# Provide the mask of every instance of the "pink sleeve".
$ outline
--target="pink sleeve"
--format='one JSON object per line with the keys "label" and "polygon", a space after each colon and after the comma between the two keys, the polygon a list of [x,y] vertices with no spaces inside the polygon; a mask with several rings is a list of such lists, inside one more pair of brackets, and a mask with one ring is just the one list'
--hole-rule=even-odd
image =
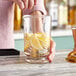
{"label": "pink sleeve", "polygon": [[24,16],[25,15],[29,14],[34,11],[39,10],[40,11],[45,15],[46,15],[46,11],[44,5],[44,0],[38,0],[36,5],[35,5],[33,9],[29,10],[31,9],[27,9],[23,11]]}
{"label": "pink sleeve", "polygon": [[0,49],[10,49],[14,48],[14,44],[13,33],[13,29],[14,25],[13,27],[14,23],[13,25],[14,15],[14,7],[12,2],[8,0],[0,0]]}

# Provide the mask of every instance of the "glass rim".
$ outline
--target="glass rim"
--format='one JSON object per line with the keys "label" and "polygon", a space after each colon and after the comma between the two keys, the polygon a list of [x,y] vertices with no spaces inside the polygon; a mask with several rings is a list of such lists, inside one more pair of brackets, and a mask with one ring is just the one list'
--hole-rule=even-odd
{"label": "glass rim", "polygon": [[24,14],[23,19],[30,17],[42,17],[40,18],[48,17],[52,17],[49,15],[39,15],[41,16],[36,15],[32,16],[33,15],[25,15]]}

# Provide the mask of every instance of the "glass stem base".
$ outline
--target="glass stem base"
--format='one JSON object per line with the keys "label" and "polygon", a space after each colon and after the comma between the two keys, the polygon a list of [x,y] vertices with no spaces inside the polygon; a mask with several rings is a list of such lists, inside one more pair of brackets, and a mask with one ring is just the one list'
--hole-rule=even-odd
{"label": "glass stem base", "polygon": [[28,55],[27,57],[26,55],[25,60],[27,63],[36,64],[44,64],[49,63],[48,59],[44,57],[38,58],[30,58]]}

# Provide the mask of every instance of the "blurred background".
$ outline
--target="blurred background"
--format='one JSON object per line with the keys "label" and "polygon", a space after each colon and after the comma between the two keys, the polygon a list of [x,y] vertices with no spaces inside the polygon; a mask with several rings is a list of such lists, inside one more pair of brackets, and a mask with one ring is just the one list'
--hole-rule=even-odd
{"label": "blurred background", "polygon": [[[73,40],[71,27],[72,25],[76,25],[76,0],[44,0],[44,4],[47,11],[47,15],[50,15],[52,19],[52,23],[51,27],[52,25],[51,31],[52,29],[51,35],[56,43],[57,44],[56,49],[72,49],[74,44],[73,45]],[[19,6],[15,4],[14,17],[14,33],[15,45],[16,49],[23,50],[23,37],[24,39],[23,31],[23,27],[24,27],[22,23],[22,12],[19,7]]]}

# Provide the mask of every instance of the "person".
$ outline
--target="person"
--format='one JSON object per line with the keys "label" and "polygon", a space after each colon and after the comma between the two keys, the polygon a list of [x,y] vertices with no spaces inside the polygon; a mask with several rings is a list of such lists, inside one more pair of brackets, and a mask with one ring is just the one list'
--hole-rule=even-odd
{"label": "person", "polygon": [[[0,49],[10,49],[14,48],[14,42],[13,33],[14,29],[13,31],[14,25],[14,21],[13,23],[14,19],[14,3],[18,4],[20,8],[21,10],[22,8],[22,10],[25,15],[29,14],[34,15],[43,15],[41,14],[46,15],[46,11],[44,5],[44,0],[0,0]],[[49,56],[49,60],[52,61],[54,57],[55,53],[55,43],[52,39],[51,42],[51,54]]]}

